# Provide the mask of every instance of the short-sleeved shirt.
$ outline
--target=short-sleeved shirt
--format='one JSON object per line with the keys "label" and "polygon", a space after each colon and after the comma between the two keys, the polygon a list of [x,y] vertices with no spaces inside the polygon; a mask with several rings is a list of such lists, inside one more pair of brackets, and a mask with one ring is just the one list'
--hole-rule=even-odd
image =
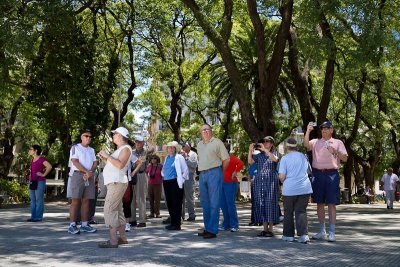
{"label": "short-sleeved shirt", "polygon": [[37,172],[44,172],[42,171],[46,168],[45,167],[43,163],[46,161],[45,157],[41,156],[35,161],[32,161],[31,164],[31,168],[30,181],[44,181],[47,179],[44,177],[39,176],[38,177]]}
{"label": "short-sleeved shirt", "polygon": [[328,149],[328,145],[332,147],[342,154],[347,155],[347,151],[342,141],[334,138],[330,138],[329,140],[321,139],[313,139],[309,141],[309,145],[307,149],[312,152],[313,158],[312,167],[318,169],[340,169],[340,159],[332,154]]}
{"label": "short-sleeved shirt", "polygon": [[396,182],[400,181],[397,175],[393,173],[390,175],[386,173],[386,175],[385,173],[381,179],[381,180],[384,184],[384,189],[385,191],[390,190],[396,190]]}
{"label": "short-sleeved shirt", "polygon": [[[79,163],[86,169],[89,170],[92,168],[93,164],[96,160],[95,152],[93,148],[89,147],[85,147],[80,144],[76,144],[78,145],[74,145],[71,149],[70,155],[70,159],[78,159]],[[70,177],[74,171],[79,171],[77,167],[72,163],[70,167],[71,167],[70,172]]]}
{"label": "short-sleeved shirt", "polygon": [[224,182],[227,183],[238,182],[238,181],[237,177],[232,177],[233,173],[235,172],[239,172],[243,169],[244,165],[244,164],[240,159],[233,155],[230,155],[230,159],[229,164],[226,169],[224,173]]}
{"label": "short-sleeved shirt", "polygon": [[285,174],[286,177],[283,183],[282,191],[282,195],[287,196],[292,196],[310,194],[312,193],[311,183],[308,177],[307,171],[308,165],[308,161],[305,156],[305,155],[299,152],[295,151],[296,152],[290,152],[281,158],[279,169],[279,174]]}
{"label": "short-sleeved shirt", "polygon": [[199,171],[202,171],[210,169],[221,166],[223,161],[229,159],[229,154],[222,141],[218,138],[212,137],[207,144],[202,141],[197,144],[197,150],[199,159],[198,168]]}

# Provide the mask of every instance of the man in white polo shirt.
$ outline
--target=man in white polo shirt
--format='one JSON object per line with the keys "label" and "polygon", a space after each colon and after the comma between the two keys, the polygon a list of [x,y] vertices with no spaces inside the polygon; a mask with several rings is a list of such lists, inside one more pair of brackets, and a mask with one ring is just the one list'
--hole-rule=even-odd
{"label": "man in white polo shirt", "polygon": [[[80,135],[81,143],[74,145],[71,149],[70,155],[71,163],[70,174],[69,174],[71,181],[70,185],[71,189],[71,196],[72,200],[70,208],[70,224],[68,232],[72,234],[78,234],[81,232],[79,231],[93,233],[97,231],[97,230],[88,224],[89,208],[89,200],[95,198],[95,183],[93,174],[97,166],[97,163],[94,149],[89,146],[92,136],[91,130],[87,129],[82,130]],[[76,226],[77,212],[80,205],[81,209],[81,216],[82,224],[80,229]]]}

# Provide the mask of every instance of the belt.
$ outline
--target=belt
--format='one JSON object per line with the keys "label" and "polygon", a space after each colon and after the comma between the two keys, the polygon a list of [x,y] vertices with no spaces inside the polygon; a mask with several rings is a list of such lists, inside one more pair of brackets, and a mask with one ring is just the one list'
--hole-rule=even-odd
{"label": "belt", "polygon": [[337,169],[322,169],[312,168],[315,170],[321,172],[334,172],[339,170]]}
{"label": "belt", "polygon": [[80,170],[76,170],[73,172],[83,173],[85,172],[78,171]]}
{"label": "belt", "polygon": [[138,173],[144,173],[145,171],[144,169],[143,171],[139,171]]}

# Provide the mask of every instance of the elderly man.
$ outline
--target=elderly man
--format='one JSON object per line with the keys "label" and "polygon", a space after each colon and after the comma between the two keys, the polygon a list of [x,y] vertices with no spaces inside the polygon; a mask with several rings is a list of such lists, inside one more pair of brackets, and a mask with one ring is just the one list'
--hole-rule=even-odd
{"label": "elderly man", "polygon": [[[90,199],[95,199],[95,183],[93,174],[97,166],[97,162],[94,149],[89,146],[92,137],[92,133],[90,129],[83,129],[80,135],[81,143],[72,146],[70,153],[71,169],[70,167],[69,179],[71,179],[70,185],[72,202],[70,208],[70,225],[67,231],[71,234],[78,234],[82,231],[92,233],[96,232],[97,230],[88,224],[89,208]],[[77,214],[80,207],[82,224],[80,229],[76,226]]]}
{"label": "elderly man", "polygon": [[[131,166],[133,166],[131,174],[133,180],[136,175],[136,183],[133,187],[133,200],[131,204],[131,211],[132,217],[129,219],[132,226],[142,227],[146,227],[146,193],[148,189],[147,174],[145,173],[148,163],[147,157],[148,151],[144,149],[144,138],[141,136],[135,136],[135,148],[133,151],[131,159]],[[136,208],[138,208],[139,214],[138,223],[136,217]]]}
{"label": "elderly man", "polygon": [[387,209],[393,209],[393,203],[395,199],[395,193],[397,184],[399,181],[399,179],[397,175],[393,173],[393,169],[392,168],[388,168],[386,173],[382,176],[381,180],[381,184],[383,184],[385,193],[386,195],[386,199]]}
{"label": "elderly man", "polygon": [[204,227],[204,231],[198,234],[204,238],[215,238],[218,232],[219,221],[220,199],[222,191],[222,185],[224,177],[223,174],[229,163],[229,154],[221,140],[213,136],[211,125],[205,124],[200,128],[202,140],[197,144],[197,148],[199,159],[198,169],[200,173],[199,187],[200,191],[200,201],[203,209]]}
{"label": "elderly man", "polygon": [[328,205],[329,223],[329,228],[328,241],[332,242],[336,241],[335,235],[336,213],[336,205],[340,204],[340,188],[339,183],[340,179],[338,170],[340,167],[340,161],[347,161],[348,155],[345,147],[342,141],[331,137],[334,131],[332,123],[329,121],[325,121],[320,126],[322,134],[322,138],[318,139],[309,140],[310,133],[314,128],[312,121],[308,125],[307,130],[304,136],[304,145],[307,150],[312,152],[313,159],[312,162],[313,174],[314,178],[312,183],[313,189],[313,199],[317,204],[317,213],[321,231],[312,237],[314,239],[326,239],[325,220],[325,205]]}
{"label": "elderly man", "polygon": [[187,221],[195,221],[195,216],[196,218],[195,212],[194,193],[194,189],[195,185],[194,176],[198,163],[198,157],[197,153],[191,150],[191,143],[188,141],[183,144],[182,152],[181,152],[186,162],[189,172],[189,178],[184,184],[184,195],[186,202],[186,204],[183,200],[182,218],[185,219],[185,205],[187,209],[189,217],[188,217]]}

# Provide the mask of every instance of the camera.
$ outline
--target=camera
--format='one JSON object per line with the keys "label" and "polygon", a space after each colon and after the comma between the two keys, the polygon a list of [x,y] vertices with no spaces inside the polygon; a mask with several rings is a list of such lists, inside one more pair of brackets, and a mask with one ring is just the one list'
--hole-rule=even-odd
{"label": "camera", "polygon": [[316,122],[312,122],[312,126],[315,127],[317,126],[317,123]]}
{"label": "camera", "polygon": [[254,143],[253,145],[254,149],[257,149],[261,147],[259,143]]}

